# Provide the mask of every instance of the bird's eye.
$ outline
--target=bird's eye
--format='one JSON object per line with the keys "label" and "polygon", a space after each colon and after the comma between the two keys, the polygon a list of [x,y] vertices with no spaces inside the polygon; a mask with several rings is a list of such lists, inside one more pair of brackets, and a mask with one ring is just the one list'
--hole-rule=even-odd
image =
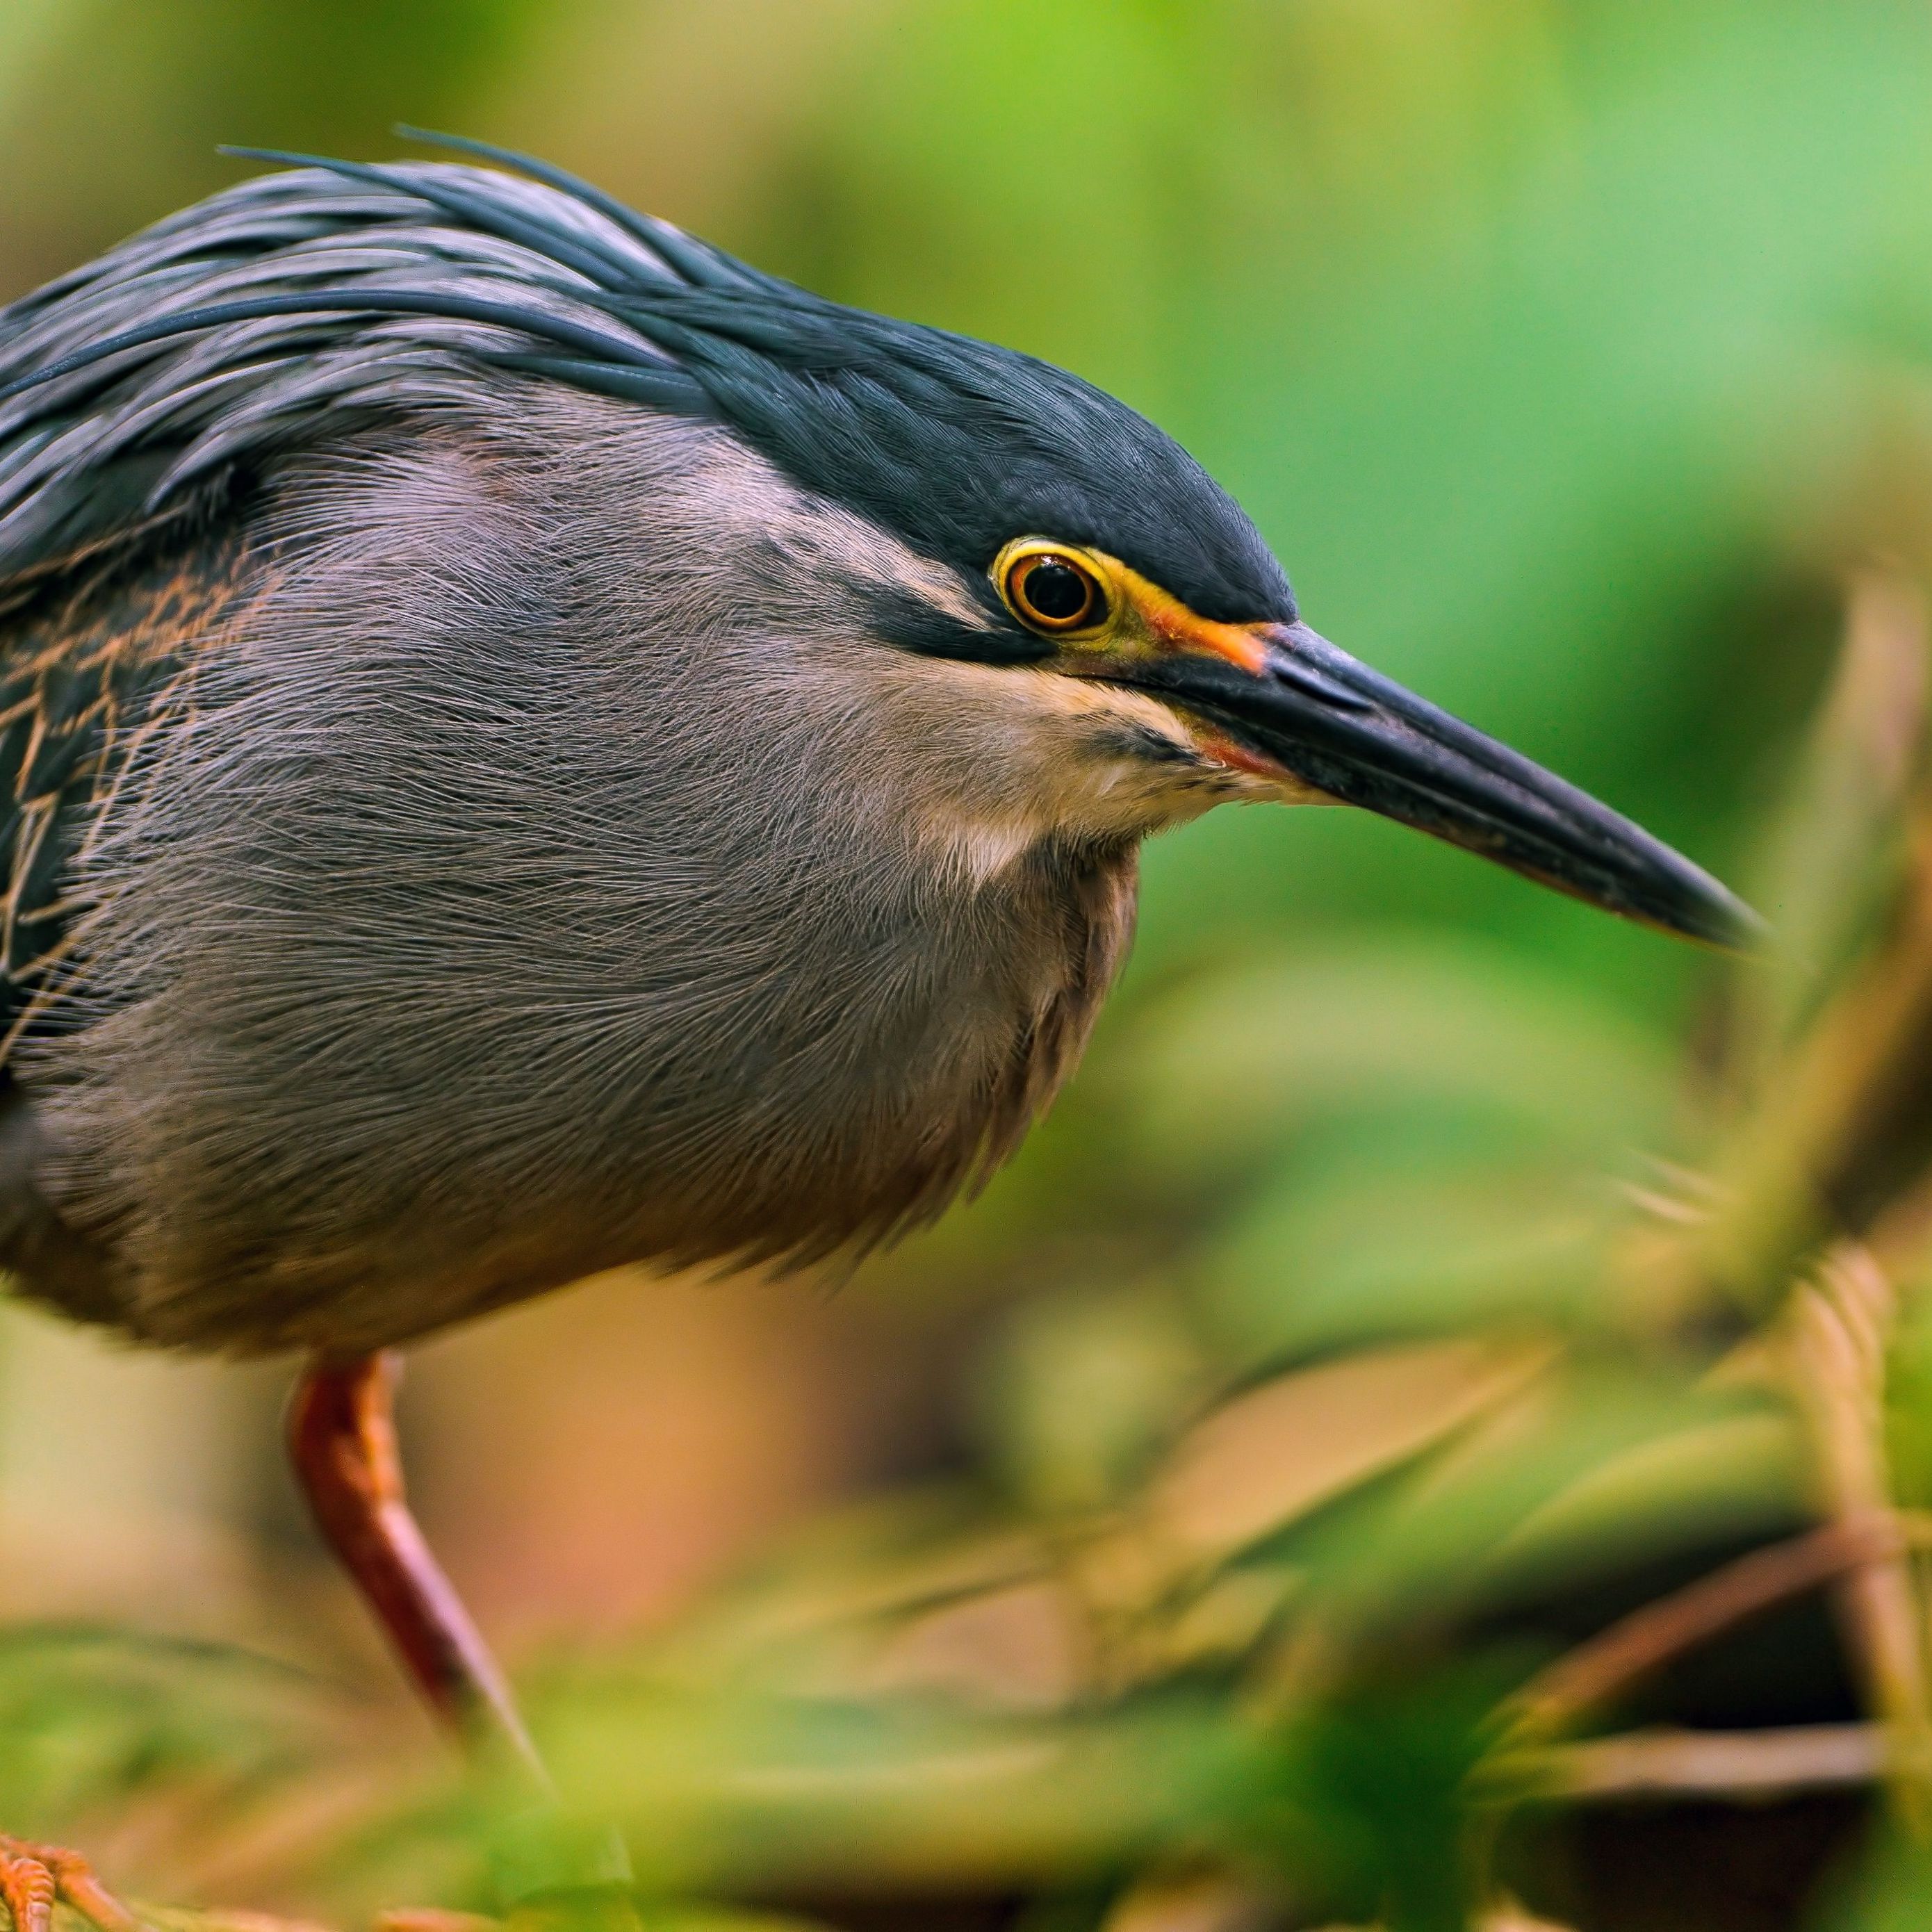
{"label": "bird's eye", "polygon": [[1002,586],[1008,605],[1022,621],[1037,631],[1052,634],[1082,631],[1102,621],[1108,612],[1106,592],[1097,575],[1084,561],[1063,550],[1043,548],[1022,551],[1008,564]]}

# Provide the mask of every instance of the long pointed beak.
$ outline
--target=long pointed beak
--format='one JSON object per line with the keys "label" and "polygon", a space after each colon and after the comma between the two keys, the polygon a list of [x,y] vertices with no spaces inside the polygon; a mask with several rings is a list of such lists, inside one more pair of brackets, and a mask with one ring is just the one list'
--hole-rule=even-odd
{"label": "long pointed beak", "polygon": [[1246,668],[1225,655],[1184,650],[1137,662],[1131,681],[1206,717],[1232,737],[1322,793],[1410,825],[1612,912],[1721,947],[1744,948],[1763,935],[1763,922],[1722,884],[1660,842],[1582,791],[1372,670],[1299,622],[1255,627]]}

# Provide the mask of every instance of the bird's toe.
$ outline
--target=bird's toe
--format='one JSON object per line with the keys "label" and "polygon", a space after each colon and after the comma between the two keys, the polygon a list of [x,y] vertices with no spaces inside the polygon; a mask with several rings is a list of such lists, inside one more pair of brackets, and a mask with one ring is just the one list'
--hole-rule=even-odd
{"label": "bird's toe", "polygon": [[0,1900],[11,1918],[13,1932],[50,1932],[55,1903],[63,1904],[101,1932],[140,1932],[140,1921],[98,1879],[86,1859],[71,1850],[0,1834]]}

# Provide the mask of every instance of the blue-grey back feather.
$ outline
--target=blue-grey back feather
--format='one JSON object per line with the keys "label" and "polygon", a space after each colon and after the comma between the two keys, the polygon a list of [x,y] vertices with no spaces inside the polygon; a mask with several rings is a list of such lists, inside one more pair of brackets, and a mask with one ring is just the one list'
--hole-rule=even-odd
{"label": "blue-grey back feather", "polygon": [[[161,335],[22,388],[0,404],[0,581],[182,505],[190,484],[218,470],[341,433],[356,412],[434,410],[482,364],[527,356],[531,339],[519,329],[447,316],[308,308],[318,296],[427,298],[492,304],[542,321],[572,324],[627,362],[671,366],[655,345],[580,298],[592,286],[581,274],[526,245],[448,220],[404,187],[350,182],[318,170],[264,176],[156,225],[95,262],[0,313],[0,384],[16,385],[120,338],[227,306],[295,298],[296,312],[236,319]],[[575,239],[630,262],[638,277],[666,278],[673,272],[638,239],[565,194],[492,170],[418,164],[393,170],[398,184],[422,174],[458,178],[473,202],[540,220],[563,248]]]}
{"label": "blue-grey back feather", "polygon": [[356,412],[436,409],[480,368],[513,368],[670,412],[719,419],[801,486],[893,530],[918,551],[977,576],[1014,536],[1049,535],[1111,550],[1209,616],[1244,620],[1294,616],[1287,580],[1246,518],[1176,443],[1132,410],[1066,372],[1012,350],[826,302],[535,164],[539,181],[466,164],[319,163],[254,179],[158,225],[83,270],[0,314],[0,580],[181,505],[194,482],[341,429]]}

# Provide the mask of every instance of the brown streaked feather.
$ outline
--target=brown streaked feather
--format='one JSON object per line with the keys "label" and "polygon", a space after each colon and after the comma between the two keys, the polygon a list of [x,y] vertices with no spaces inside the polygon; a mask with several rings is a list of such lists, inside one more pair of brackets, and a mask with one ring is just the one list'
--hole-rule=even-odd
{"label": "brown streaked feather", "polygon": [[36,991],[47,969],[68,947],[86,900],[76,892],[74,868],[100,803],[124,773],[142,735],[182,692],[197,653],[247,600],[260,575],[260,561],[235,527],[157,532],[172,540],[104,545],[0,590],[0,1035],[7,1051],[36,1018]]}

